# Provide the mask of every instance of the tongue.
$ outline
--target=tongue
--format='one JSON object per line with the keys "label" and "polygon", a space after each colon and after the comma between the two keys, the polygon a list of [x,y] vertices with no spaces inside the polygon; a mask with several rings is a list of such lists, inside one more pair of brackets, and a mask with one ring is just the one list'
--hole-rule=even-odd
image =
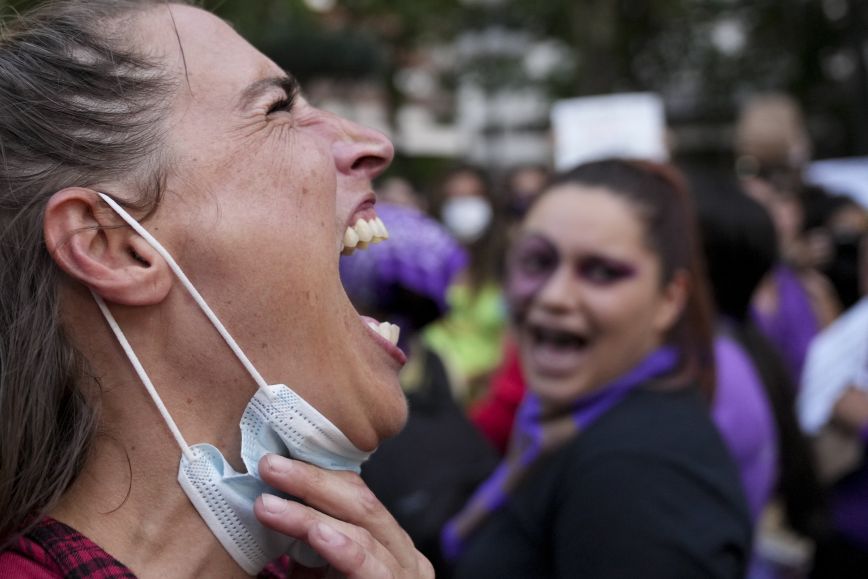
{"label": "tongue", "polygon": [[559,373],[571,371],[582,364],[586,357],[586,347],[577,340],[566,342],[543,340],[535,343],[531,351],[532,361],[539,371],[546,373]]}

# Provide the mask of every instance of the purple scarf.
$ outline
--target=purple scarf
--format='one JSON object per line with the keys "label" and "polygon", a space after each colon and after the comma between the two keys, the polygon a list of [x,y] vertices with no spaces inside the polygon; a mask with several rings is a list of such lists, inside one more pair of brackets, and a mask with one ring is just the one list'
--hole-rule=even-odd
{"label": "purple scarf", "polygon": [[519,408],[507,455],[495,471],[477,490],[461,511],[446,523],[441,536],[443,552],[447,559],[454,560],[462,553],[467,538],[493,513],[501,507],[528,476],[538,461],[564,445],[590,426],[593,422],[622,400],[633,390],[655,377],[670,372],[678,362],[678,351],[672,347],[663,347],[651,353],[630,371],[599,389],[578,399],[563,409],[544,412],[541,399],[531,391],[526,394]]}

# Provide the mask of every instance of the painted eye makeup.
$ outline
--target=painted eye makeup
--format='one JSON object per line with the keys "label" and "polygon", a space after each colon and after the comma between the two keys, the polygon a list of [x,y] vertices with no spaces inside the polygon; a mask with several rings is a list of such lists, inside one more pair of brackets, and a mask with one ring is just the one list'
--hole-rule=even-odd
{"label": "painted eye makeup", "polygon": [[[516,242],[509,255],[507,277],[507,296],[513,312],[520,317],[522,312],[527,308],[534,297],[544,286],[562,264],[562,258],[556,246],[546,238],[540,235],[529,235]],[[632,277],[636,274],[637,270],[633,265],[614,259],[599,255],[590,254],[581,257],[569,264],[576,278],[594,286],[603,287],[610,286]]]}
{"label": "painted eye makeup", "polygon": [[557,250],[552,244],[542,237],[538,236],[530,236],[522,239],[517,243],[513,251],[511,262],[512,272],[517,275],[532,278],[547,277],[557,268],[560,258]]}
{"label": "painted eye makeup", "polygon": [[541,289],[556,270],[560,262],[560,256],[554,245],[542,236],[536,235],[531,235],[522,238],[516,242],[509,255],[507,278],[507,296],[514,312],[518,312],[524,309],[530,299]]}
{"label": "painted eye makeup", "polygon": [[577,270],[578,275],[591,283],[598,285],[608,285],[633,276],[636,272],[635,268],[627,264],[598,256],[584,258],[578,265]]}

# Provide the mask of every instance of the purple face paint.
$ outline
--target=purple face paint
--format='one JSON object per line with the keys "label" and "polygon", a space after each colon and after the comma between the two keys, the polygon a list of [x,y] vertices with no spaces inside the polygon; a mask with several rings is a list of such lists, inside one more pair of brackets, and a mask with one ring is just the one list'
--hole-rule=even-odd
{"label": "purple face paint", "polygon": [[529,305],[532,299],[542,288],[558,267],[560,260],[559,254],[554,245],[542,236],[535,234],[523,237],[516,243],[509,255],[506,288],[507,297],[513,313],[519,318]]}
{"label": "purple face paint", "polygon": [[[517,320],[521,319],[534,298],[538,294],[561,265],[562,256],[554,244],[541,234],[531,234],[518,240],[509,255],[506,287],[507,295],[512,311]],[[591,254],[579,258],[575,265],[575,276],[593,286],[604,287],[634,276],[637,271],[632,265],[600,255]]]}

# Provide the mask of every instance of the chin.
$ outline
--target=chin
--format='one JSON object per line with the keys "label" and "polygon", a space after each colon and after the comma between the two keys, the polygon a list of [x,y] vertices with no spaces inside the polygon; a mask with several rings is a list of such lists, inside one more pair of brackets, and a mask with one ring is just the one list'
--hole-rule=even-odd
{"label": "chin", "polygon": [[591,383],[584,377],[556,377],[541,375],[534,375],[528,372],[528,388],[542,399],[559,406],[571,403],[600,387]]}
{"label": "chin", "polygon": [[388,395],[384,394],[384,399],[379,401],[378,405],[381,409],[379,416],[375,417],[375,430],[378,440],[376,445],[378,445],[387,439],[395,436],[401,432],[406,425],[409,415],[409,409],[406,397],[401,389],[396,377],[393,384],[388,385]]}

